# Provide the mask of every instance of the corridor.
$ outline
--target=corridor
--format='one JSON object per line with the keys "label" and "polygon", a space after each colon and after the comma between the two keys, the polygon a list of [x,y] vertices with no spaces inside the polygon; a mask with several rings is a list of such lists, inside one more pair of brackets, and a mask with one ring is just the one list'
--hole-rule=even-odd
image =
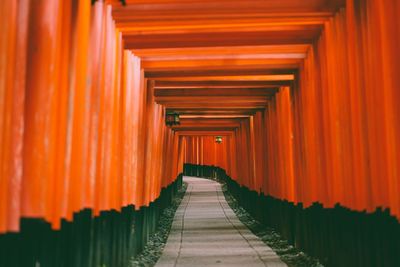
{"label": "corridor", "polygon": [[276,254],[248,229],[240,221],[229,206],[224,197],[219,183],[208,179],[184,176],[183,181],[188,183],[186,194],[176,213],[168,240],[161,257],[155,267],[184,266],[182,267],[209,266],[252,266],[283,267],[287,265],[282,262]]}
{"label": "corridor", "polygon": [[[400,25],[400,0],[0,0],[0,267],[127,267],[138,259],[156,234],[164,213],[172,207],[182,190],[182,176],[220,179],[238,204],[265,228],[272,229],[291,247],[326,267],[400,267]],[[274,265],[274,254],[243,228],[223,201],[218,185],[208,185],[188,177],[192,187],[185,200],[187,210],[178,212],[185,224],[175,221],[173,234],[162,261],[179,265],[223,264]],[[203,196],[214,194],[212,202],[203,206]],[[208,234],[204,236],[197,233],[197,228],[205,226]],[[199,238],[198,244],[187,237]]]}

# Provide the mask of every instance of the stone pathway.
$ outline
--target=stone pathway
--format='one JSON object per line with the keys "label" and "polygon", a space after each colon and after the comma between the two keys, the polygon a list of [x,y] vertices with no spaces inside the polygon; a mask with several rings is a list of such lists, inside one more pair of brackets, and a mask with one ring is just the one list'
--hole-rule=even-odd
{"label": "stone pathway", "polygon": [[188,183],[188,187],[185,196],[180,205],[175,215],[170,234],[162,255],[156,265],[157,267],[174,266],[255,266],[282,267],[287,265],[281,261],[274,251],[267,246],[244,225],[240,221],[236,216],[225,200],[220,184],[210,180],[200,178],[188,177],[184,177],[184,181]]}

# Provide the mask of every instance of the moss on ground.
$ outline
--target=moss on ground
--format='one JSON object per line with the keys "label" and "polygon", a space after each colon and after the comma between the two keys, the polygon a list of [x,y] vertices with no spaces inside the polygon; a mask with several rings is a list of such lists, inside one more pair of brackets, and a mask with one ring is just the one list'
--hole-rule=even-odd
{"label": "moss on ground", "polygon": [[181,189],[173,201],[171,206],[167,207],[162,213],[156,230],[154,234],[150,238],[148,242],[141,253],[131,260],[130,267],[147,267],[154,266],[160,257],[167,241],[176,211],[180,204],[185,194],[187,187],[187,183],[184,182]]}
{"label": "moss on ground", "polygon": [[318,260],[307,255],[291,245],[285,240],[273,229],[262,224],[256,220],[243,208],[239,205],[235,198],[231,195],[227,189],[226,185],[223,185],[222,187],[225,198],[229,205],[238,217],[243,224],[244,224],[257,236],[266,244],[273,249],[286,264],[290,267],[324,267]]}

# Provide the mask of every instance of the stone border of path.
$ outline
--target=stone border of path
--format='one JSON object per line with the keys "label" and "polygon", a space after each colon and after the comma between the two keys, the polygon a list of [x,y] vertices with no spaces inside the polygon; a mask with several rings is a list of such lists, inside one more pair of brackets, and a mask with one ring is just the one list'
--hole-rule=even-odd
{"label": "stone border of path", "polygon": [[248,227],[251,230],[253,234],[260,238],[263,242],[274,250],[281,259],[283,261],[290,267],[325,267],[316,259],[311,257],[300,251],[291,245],[285,240],[273,229],[269,227],[263,225],[252,217],[245,209],[240,206],[236,200],[230,193],[227,189],[226,184],[220,181],[214,180],[222,184],[222,191],[228,204],[242,223]]}

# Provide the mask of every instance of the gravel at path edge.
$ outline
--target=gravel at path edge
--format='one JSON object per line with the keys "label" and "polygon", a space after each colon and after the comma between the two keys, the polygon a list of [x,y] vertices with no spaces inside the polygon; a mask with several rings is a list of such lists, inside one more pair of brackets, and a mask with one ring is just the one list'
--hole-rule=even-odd
{"label": "gravel at path edge", "polygon": [[143,251],[134,258],[132,258],[129,267],[149,267],[154,266],[161,255],[167,240],[177,208],[178,208],[185,194],[187,187],[187,183],[183,182],[182,188],[177,195],[173,201],[171,206],[166,208],[161,215],[156,231],[150,238],[147,244],[144,248]]}

